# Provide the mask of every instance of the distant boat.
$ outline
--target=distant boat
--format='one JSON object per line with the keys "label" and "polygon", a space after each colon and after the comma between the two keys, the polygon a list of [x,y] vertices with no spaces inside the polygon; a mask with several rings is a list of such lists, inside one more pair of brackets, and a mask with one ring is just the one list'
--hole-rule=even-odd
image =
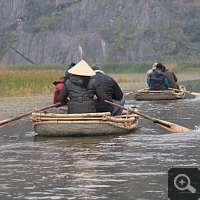
{"label": "distant boat", "polygon": [[[32,113],[31,119],[33,123],[33,127],[35,132],[42,136],[92,136],[107,135],[120,134],[124,134],[132,132],[137,125],[140,117],[135,114],[128,114],[124,110],[122,116],[111,116],[110,112],[102,113],[93,113],[73,114],[69,114],[37,113]],[[131,108],[137,111],[139,106],[131,106]]]}
{"label": "distant boat", "polygon": [[137,100],[168,100],[183,99],[185,96],[185,90],[186,90],[184,86],[180,86],[180,89],[175,89],[159,90],[155,91],[147,89],[143,89],[135,91],[133,95],[133,99],[134,98]]}

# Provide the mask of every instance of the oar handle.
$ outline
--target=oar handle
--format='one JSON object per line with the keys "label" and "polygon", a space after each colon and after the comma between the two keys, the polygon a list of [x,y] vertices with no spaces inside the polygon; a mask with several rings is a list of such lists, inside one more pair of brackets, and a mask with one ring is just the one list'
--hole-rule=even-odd
{"label": "oar handle", "polygon": [[124,107],[119,105],[106,100],[103,101],[105,102],[112,105],[120,108],[126,110],[131,111],[129,112],[134,113],[145,118],[146,119],[150,120],[155,123],[158,123],[165,126],[170,128],[172,126],[169,124],[154,118],[148,116],[133,110],[132,109],[130,110]]}

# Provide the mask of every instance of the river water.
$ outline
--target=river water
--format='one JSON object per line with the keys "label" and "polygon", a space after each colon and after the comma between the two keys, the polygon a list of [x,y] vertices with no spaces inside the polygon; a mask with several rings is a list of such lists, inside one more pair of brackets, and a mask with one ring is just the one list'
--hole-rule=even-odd
{"label": "river water", "polygon": [[[200,167],[199,154],[200,150],[199,146],[200,140],[200,97],[197,98],[190,95],[181,100],[163,101],[135,101],[130,94],[126,99],[126,104],[132,104],[139,105],[139,112],[143,113],[152,117],[172,122],[186,127],[193,130],[187,133],[175,133],[171,134],[166,130],[145,119],[141,118],[135,131],[132,134],[95,137],[75,137],[63,138],[39,137],[33,130],[29,117],[25,117],[5,127],[0,129],[0,200],[15,199],[23,200],[50,199],[56,200],[65,199],[109,199],[159,200],[168,198],[168,170],[172,167]],[[34,103],[37,108],[43,107],[52,104],[52,96],[31,96],[33,97],[15,98],[2,98],[0,105],[1,112],[0,116],[0,120],[28,112],[32,109]],[[200,91],[197,87],[195,93]]]}

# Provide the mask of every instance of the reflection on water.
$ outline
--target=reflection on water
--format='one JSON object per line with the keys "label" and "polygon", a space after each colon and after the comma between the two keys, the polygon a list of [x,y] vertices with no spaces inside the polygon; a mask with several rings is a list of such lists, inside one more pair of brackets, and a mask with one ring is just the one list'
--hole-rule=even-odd
{"label": "reflection on water", "polygon": [[40,199],[110,199],[117,199],[152,200],[167,199],[167,172],[170,167],[199,167],[200,163],[199,157],[200,123],[199,113],[200,107],[200,97],[196,98],[168,101],[136,101],[132,99],[126,100],[126,104],[135,104],[140,106],[139,111],[149,116],[175,123],[197,131],[186,133],[168,134],[169,132],[147,120],[141,118],[135,132],[131,134],[111,136],[66,138],[62,137],[40,137],[32,130],[32,126],[28,116],[5,127],[0,130],[0,199],[4,200],[11,199],[27,199],[31,200]]}

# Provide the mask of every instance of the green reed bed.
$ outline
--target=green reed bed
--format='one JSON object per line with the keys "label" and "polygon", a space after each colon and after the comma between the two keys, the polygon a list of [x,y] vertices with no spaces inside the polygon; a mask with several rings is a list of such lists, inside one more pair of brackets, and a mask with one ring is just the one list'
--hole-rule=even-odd
{"label": "green reed bed", "polygon": [[[112,62],[100,63],[100,65],[103,71],[108,74],[132,74],[145,73],[151,68],[154,63],[155,62],[149,61],[142,61],[138,62],[132,62],[120,63]],[[61,70],[65,71],[67,67],[68,67],[70,63],[62,64],[39,64],[21,63],[23,64],[15,65],[0,66],[0,70]],[[165,65],[166,67],[167,68],[172,70],[176,72],[177,73],[200,73],[200,61],[174,61],[176,62],[165,63],[161,63]],[[89,63],[90,66],[95,63]],[[154,61],[156,62],[160,62],[161,61]]]}
{"label": "green reed bed", "polygon": [[[5,70],[0,70],[0,97],[17,96],[28,96],[34,94],[53,94],[55,89],[53,82],[59,79],[64,73],[64,71],[60,70],[11,70],[13,71]],[[136,75],[128,74],[111,74],[112,77],[119,83],[131,83],[140,82],[142,81],[140,77]]]}
{"label": "green reed bed", "polygon": [[55,87],[53,84],[54,81],[59,79],[64,73],[64,71],[58,70],[30,70],[24,71],[20,70],[10,71],[6,70],[2,70],[1,72],[0,70],[0,97],[15,96],[27,96],[33,94],[52,94],[54,93]]}
{"label": "green reed bed", "polygon": [[[127,74],[144,73],[152,67],[153,63],[154,62],[143,62],[125,63],[116,63],[112,62],[114,63],[100,63],[100,65],[102,69],[105,73],[110,73],[119,74],[117,73],[123,74]],[[21,63],[23,64],[15,65],[0,66],[0,70],[67,70],[65,69],[69,66],[69,62],[68,64],[33,64],[35,65],[28,63]],[[89,65],[91,66],[95,63],[91,63]]]}
{"label": "green reed bed", "polygon": [[[28,63],[24,63],[19,65],[5,66],[0,65],[0,97],[15,96],[27,96],[33,94],[53,94],[55,89],[53,82],[63,76],[65,71],[69,64],[63,64],[41,65],[33,65]],[[118,83],[135,83],[142,82],[146,81],[145,77],[146,72],[153,66],[153,62],[142,62],[126,63],[99,63],[102,69],[106,74],[110,74]],[[190,62],[176,62],[167,64],[163,63],[168,69],[172,69],[175,73],[196,74],[200,74],[200,61]],[[144,73],[144,76],[138,76]]]}

